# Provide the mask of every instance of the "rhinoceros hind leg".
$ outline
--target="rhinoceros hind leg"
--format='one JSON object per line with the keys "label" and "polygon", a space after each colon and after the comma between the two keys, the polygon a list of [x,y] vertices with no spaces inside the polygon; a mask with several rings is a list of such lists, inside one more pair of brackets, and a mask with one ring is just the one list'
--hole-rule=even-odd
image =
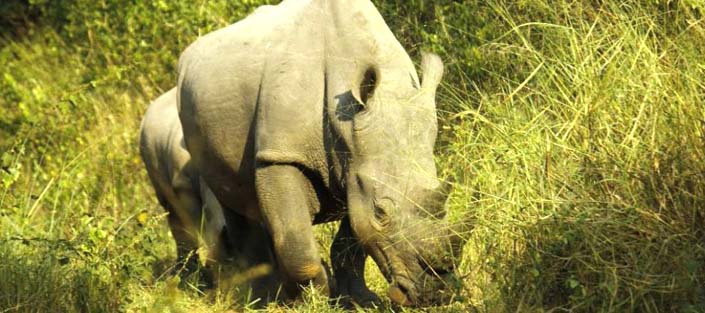
{"label": "rhinoceros hind leg", "polygon": [[286,281],[284,288],[289,297],[298,297],[302,288],[308,286],[311,282],[325,294],[329,294],[328,278],[320,257],[313,231],[311,211],[311,183],[297,166],[273,164],[256,168],[256,187],[263,220],[271,236],[275,255],[279,270]]}
{"label": "rhinoceros hind leg", "polygon": [[381,305],[381,300],[376,294],[370,291],[366,285],[364,278],[364,274],[365,262],[367,255],[358,241],[352,233],[349,218],[345,217],[341,222],[339,230],[335,237],[331,247],[331,259],[336,285],[333,296],[339,298],[339,304],[346,308],[353,309],[355,305],[368,308]]}
{"label": "rhinoceros hind leg", "polygon": [[276,261],[273,255],[271,240],[263,226],[258,223],[238,214],[233,210],[225,208],[223,212],[228,225],[221,230],[221,239],[223,250],[221,261],[234,267],[241,277],[245,278],[251,290],[249,301],[257,300],[255,307],[261,308],[280,297],[281,280],[275,271]]}
{"label": "rhinoceros hind leg", "polygon": [[177,251],[177,262],[173,270],[184,278],[197,272],[198,276],[199,285],[207,289],[212,287],[212,275],[207,268],[200,267],[200,258],[198,253],[199,245],[199,227],[201,219],[200,200],[191,188],[185,188],[177,184],[173,184],[174,187],[171,192],[170,201],[166,201],[166,197],[158,197],[161,204],[169,214],[167,218],[172,235],[176,243]]}
{"label": "rhinoceros hind leg", "polygon": [[177,249],[177,263],[175,269],[178,273],[188,274],[193,272],[198,269],[199,258],[197,253],[198,245],[198,240],[192,233],[188,231],[183,222],[174,213],[170,212],[168,216],[168,223],[173,237],[176,243]]}

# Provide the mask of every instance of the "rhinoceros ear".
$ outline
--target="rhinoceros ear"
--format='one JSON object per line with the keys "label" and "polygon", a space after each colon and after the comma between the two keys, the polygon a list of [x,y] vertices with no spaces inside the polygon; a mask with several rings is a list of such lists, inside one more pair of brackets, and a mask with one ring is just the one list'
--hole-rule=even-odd
{"label": "rhinoceros ear", "polygon": [[351,90],[353,96],[357,101],[360,104],[364,107],[372,96],[377,87],[379,83],[379,68],[373,65],[369,65],[362,71],[354,81],[353,86]]}
{"label": "rhinoceros ear", "polygon": [[425,89],[431,90],[434,92],[440,83],[443,75],[444,70],[444,66],[442,61],[440,57],[433,53],[422,53],[421,69],[423,74],[422,88]]}

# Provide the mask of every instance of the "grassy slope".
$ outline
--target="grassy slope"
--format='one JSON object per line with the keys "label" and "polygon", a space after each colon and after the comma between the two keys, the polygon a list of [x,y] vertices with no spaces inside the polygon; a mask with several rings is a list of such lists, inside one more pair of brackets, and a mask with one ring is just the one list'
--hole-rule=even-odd
{"label": "grassy slope", "polygon": [[[444,310],[533,311],[560,309],[583,311],[705,311],[705,105],[705,12],[699,2],[589,1],[449,1],[376,1],[391,27],[413,56],[423,47],[441,53],[449,69],[439,97],[442,130],[438,150],[441,171],[457,180],[450,204],[453,215],[471,209],[477,221],[460,268],[466,277],[466,300]],[[0,310],[35,311],[224,311],[231,308],[232,290],[204,295],[164,274],[174,256],[163,213],[157,205],[136,152],[136,130],[147,101],[173,85],[175,61],[179,51],[200,34],[235,21],[264,1],[198,1],[194,4],[160,1],[127,5],[118,0],[76,1],[71,4],[38,3],[43,22],[24,37],[1,40],[0,119]],[[320,296],[311,293],[296,308],[300,311],[331,310]],[[330,241],[333,225],[320,229],[322,245]],[[371,284],[381,292],[385,282],[372,271]]]}

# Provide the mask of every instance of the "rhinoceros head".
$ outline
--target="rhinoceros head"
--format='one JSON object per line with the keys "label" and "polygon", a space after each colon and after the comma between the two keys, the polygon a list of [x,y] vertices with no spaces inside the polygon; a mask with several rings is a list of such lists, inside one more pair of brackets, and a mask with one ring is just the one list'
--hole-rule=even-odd
{"label": "rhinoceros head", "polygon": [[419,306],[442,303],[449,298],[455,264],[462,244],[458,231],[446,221],[445,205],[448,187],[438,179],[434,161],[433,150],[437,132],[435,94],[443,73],[443,63],[437,55],[425,54],[422,61],[423,80],[419,87],[415,73],[386,72],[385,68],[371,64],[362,70],[351,91],[354,100],[352,106],[345,109],[350,117],[352,128],[344,139],[349,147],[349,157],[345,180],[350,221],[355,234],[390,283],[389,297],[398,304]]}

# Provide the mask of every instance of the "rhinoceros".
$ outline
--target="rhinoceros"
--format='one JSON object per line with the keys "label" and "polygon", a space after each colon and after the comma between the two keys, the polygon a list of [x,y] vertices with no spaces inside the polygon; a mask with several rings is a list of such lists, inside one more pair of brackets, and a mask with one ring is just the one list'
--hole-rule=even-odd
{"label": "rhinoceros", "polygon": [[[183,126],[185,142],[196,168],[226,210],[266,228],[278,271],[288,295],[296,297],[301,287],[312,283],[332,296],[364,306],[379,303],[379,297],[369,290],[364,279],[365,259],[370,255],[390,284],[388,295],[397,304],[415,306],[442,304],[450,298],[455,267],[463,242],[455,225],[447,222],[445,204],[448,189],[438,177],[433,153],[437,130],[435,95],[443,73],[443,63],[437,55],[425,54],[420,61],[424,79],[420,81],[412,61],[372,3],[366,0],[284,0],[280,4],[257,11],[241,21],[203,36],[186,48],[179,60],[177,87],[180,119]],[[313,232],[313,225],[333,221],[342,221],[331,247],[332,278],[325,270]]]}
{"label": "rhinoceros", "polygon": [[202,242],[208,250],[208,259],[217,260],[225,251],[223,237],[225,222],[222,209],[218,202],[205,184],[200,181],[200,177],[192,163],[189,152],[185,149],[181,124],[178,117],[175,87],[159,97],[150,104],[143,118],[140,131],[140,153],[159,202],[168,213],[168,222],[177,246],[177,261],[189,271],[194,271],[198,263],[198,248]]}
{"label": "rhinoceros", "polygon": [[[260,225],[250,223],[244,218],[225,211],[198,173],[184,144],[182,127],[178,116],[176,87],[159,97],[150,104],[143,118],[140,133],[140,153],[160,204],[168,213],[168,222],[177,246],[177,269],[184,267],[186,274],[193,273],[198,266],[199,257],[198,252],[200,245],[207,249],[206,266],[200,273],[204,283],[209,287],[213,282],[213,267],[225,263],[240,269],[250,268],[262,264],[272,266],[274,262],[270,250],[262,248],[260,241],[268,241],[268,235]],[[278,280],[276,273],[259,270],[259,273],[249,274],[254,297],[268,300],[276,296]],[[228,228],[225,221],[228,215]]]}

